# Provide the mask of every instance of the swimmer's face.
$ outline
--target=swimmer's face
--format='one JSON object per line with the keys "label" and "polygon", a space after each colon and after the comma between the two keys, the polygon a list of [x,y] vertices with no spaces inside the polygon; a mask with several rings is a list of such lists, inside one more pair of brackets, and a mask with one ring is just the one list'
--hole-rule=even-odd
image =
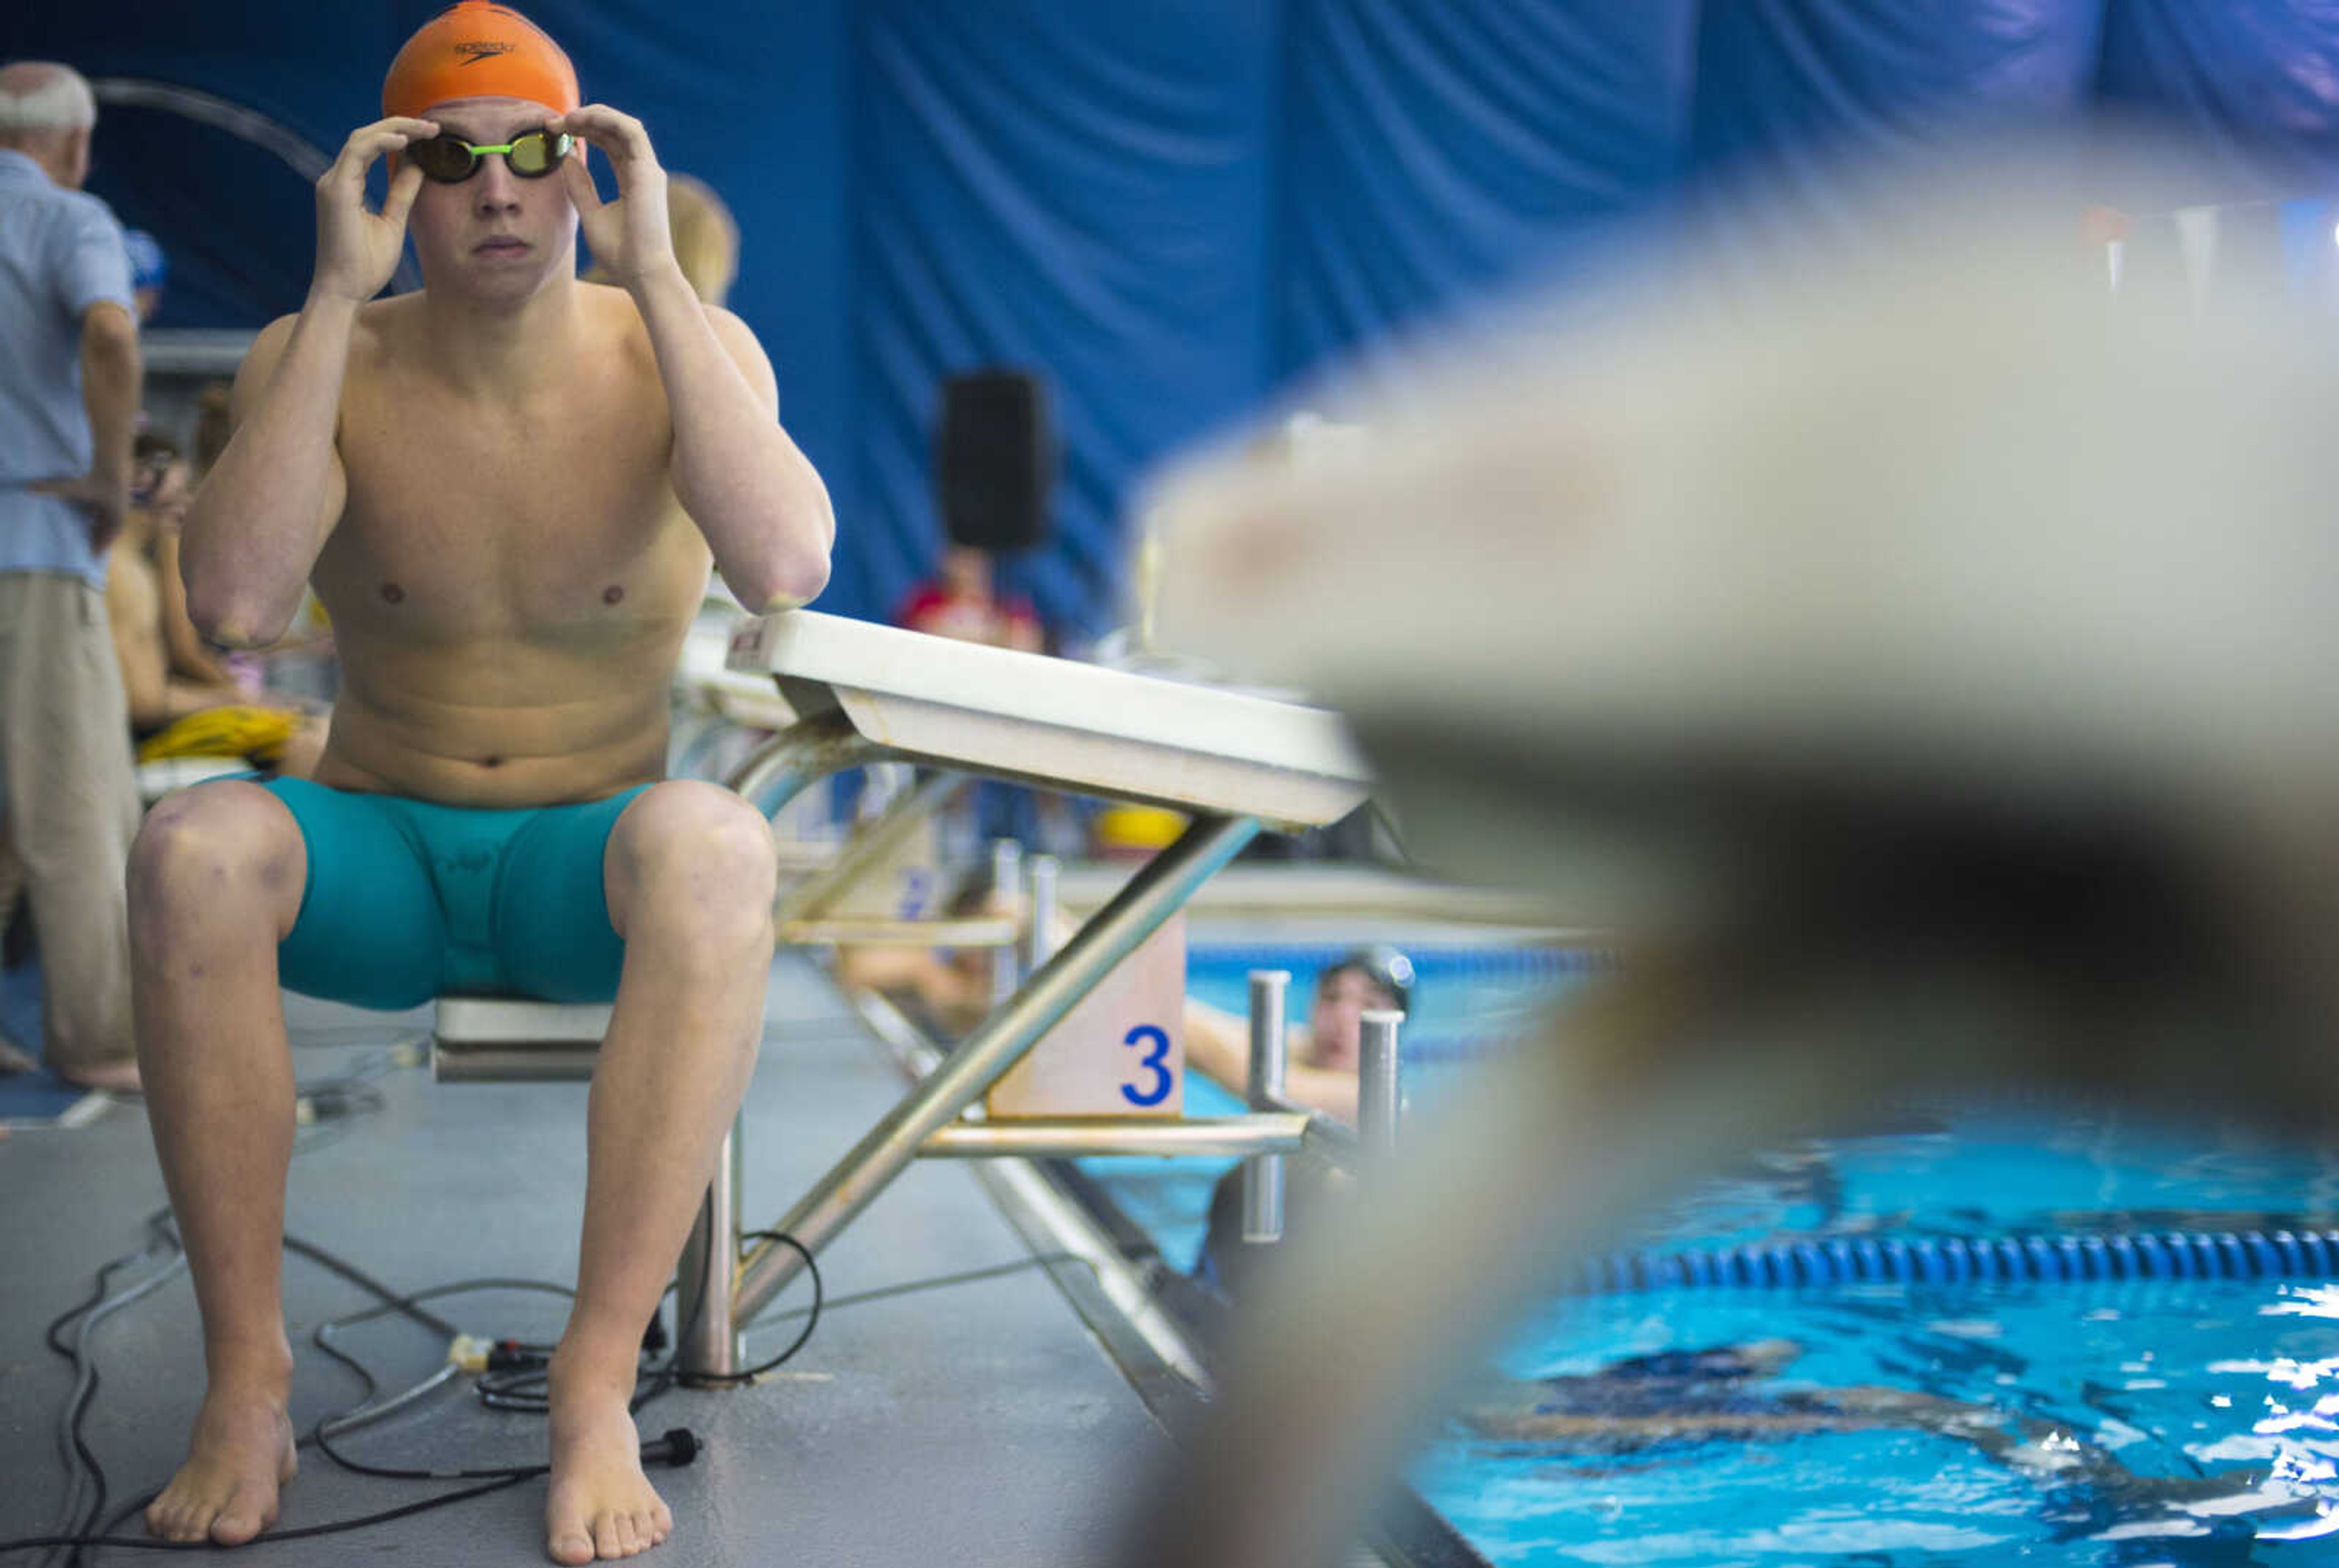
{"label": "swimmer's face", "polygon": [[[576,212],[558,173],[531,179],[515,175],[501,154],[486,154],[470,178],[455,185],[424,180],[412,210],[409,226],[427,286],[486,299],[516,301],[534,294],[548,277],[575,272]],[[476,145],[501,145],[556,117],[546,106],[518,99],[474,97],[434,105],[424,113],[443,131]]]}
{"label": "swimmer's face", "polygon": [[1394,1011],[1396,1000],[1387,990],[1357,969],[1341,969],[1319,983],[1311,1012],[1309,1027],[1310,1066],[1330,1070],[1356,1071],[1360,1062],[1361,1015],[1366,1011]]}

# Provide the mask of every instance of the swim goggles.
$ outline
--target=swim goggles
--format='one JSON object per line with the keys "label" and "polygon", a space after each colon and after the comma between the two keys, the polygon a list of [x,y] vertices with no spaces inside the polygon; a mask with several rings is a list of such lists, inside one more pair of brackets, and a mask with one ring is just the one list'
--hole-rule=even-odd
{"label": "swim goggles", "polygon": [[483,163],[485,154],[502,153],[511,173],[521,178],[534,179],[550,175],[570,151],[576,139],[568,133],[554,134],[540,129],[522,133],[505,144],[471,144],[449,133],[410,143],[402,154],[415,163],[428,179],[443,183],[461,183],[473,176]]}

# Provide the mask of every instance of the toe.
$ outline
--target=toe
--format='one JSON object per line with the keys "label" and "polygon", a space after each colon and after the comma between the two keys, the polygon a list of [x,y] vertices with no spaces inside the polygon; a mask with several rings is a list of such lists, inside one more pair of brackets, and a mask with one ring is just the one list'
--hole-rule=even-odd
{"label": "toe", "polygon": [[163,1511],[163,1532],[165,1539],[182,1543],[197,1541],[202,1537],[203,1532],[193,1505],[183,1498]]}
{"label": "toe", "polygon": [[211,1525],[208,1536],[220,1545],[238,1545],[247,1543],[262,1530],[265,1522],[265,1506],[247,1484],[237,1487]]}
{"label": "toe", "polygon": [[548,1552],[554,1561],[572,1567],[591,1562],[596,1554],[594,1543],[581,1519],[561,1513],[552,1519],[548,1527]]}
{"label": "toe", "polygon": [[641,1550],[646,1550],[659,1543],[661,1536],[653,1515],[646,1509],[636,1513],[632,1517],[633,1530]]}
{"label": "toe", "polygon": [[614,1560],[621,1555],[616,1514],[605,1512],[594,1519],[592,1530],[593,1541],[598,1556],[603,1559]]}
{"label": "toe", "polygon": [[571,1527],[553,1533],[549,1543],[549,1553],[555,1561],[573,1568],[591,1562],[596,1554],[591,1536],[580,1528]]}

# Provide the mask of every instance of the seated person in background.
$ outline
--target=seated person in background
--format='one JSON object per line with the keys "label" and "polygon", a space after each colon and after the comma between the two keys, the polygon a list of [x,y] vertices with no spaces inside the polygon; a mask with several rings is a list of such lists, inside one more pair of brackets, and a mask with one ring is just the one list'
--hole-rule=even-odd
{"label": "seated person in background", "polygon": [[[109,622],[141,762],[178,755],[246,756],[289,776],[308,777],[324,744],[324,723],[288,704],[254,704],[226,669],[206,656],[194,662],[173,658],[169,632],[173,597],[164,593],[158,546],[166,537],[174,542],[192,495],[188,467],[171,442],[147,433],[135,442],[133,500],[110,554],[105,595]],[[176,597],[179,616],[184,619],[183,593]],[[188,624],[184,640],[194,642],[193,627]]]}
{"label": "seated person in background", "polygon": [[[918,947],[886,944],[839,943],[834,975],[845,990],[878,991],[913,1006],[931,1031],[955,1041],[986,1019],[993,1006],[993,949],[976,947]],[[969,880],[945,902],[944,918],[955,921],[1003,916],[1024,922],[1024,902],[1016,894],[997,892],[986,872]]]}
{"label": "seated person in background", "polygon": [[973,547],[950,543],[944,548],[937,576],[914,588],[895,614],[895,623],[905,628],[955,639],[1030,652],[1043,650],[1043,630],[1032,605],[1020,596],[1000,596],[995,588],[992,554]]}
{"label": "seated person in background", "polygon": [[[993,555],[979,547],[953,543],[945,546],[937,576],[915,587],[895,614],[895,623],[907,629],[972,643],[1032,653],[1044,652],[1045,634],[1032,605],[1021,596],[1002,596],[996,591]],[[1031,789],[996,779],[977,779],[972,793],[970,811],[972,834],[979,843],[1007,836],[1029,844],[1041,841],[1041,810]]]}

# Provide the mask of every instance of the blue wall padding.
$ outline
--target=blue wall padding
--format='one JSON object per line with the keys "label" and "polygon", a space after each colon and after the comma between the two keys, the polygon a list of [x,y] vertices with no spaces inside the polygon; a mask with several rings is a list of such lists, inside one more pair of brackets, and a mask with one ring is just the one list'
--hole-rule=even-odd
{"label": "blue wall padding", "polygon": [[932,438],[943,377],[974,366],[1003,363],[1045,368],[1062,449],[1054,546],[1007,569],[1051,626],[1095,631],[1120,601],[1120,500],[1140,464],[1247,407],[1263,382],[1268,110],[1278,37],[1275,6],[1203,0],[1073,9],[1056,0],[996,0],[978,7],[922,0],[869,0],[856,8],[853,186],[855,353],[863,400],[854,454],[865,506],[854,599],[882,616],[896,606],[935,556],[941,537],[931,483]]}
{"label": "blue wall padding", "polygon": [[1975,133],[2004,134],[2024,126],[2070,122],[2082,113],[2091,93],[2102,21],[2102,0],[1709,0],[1701,11],[1693,142],[1695,166],[1707,183],[1760,178],[1768,200],[1761,211],[1773,221],[1836,230],[1857,221],[1839,202],[1840,165],[1920,163]]}
{"label": "blue wall padding", "polygon": [[1288,0],[1273,281],[1276,371],[1299,372],[1526,273],[1564,268],[1572,248],[1598,240],[1608,222],[1664,205],[1678,189],[1688,158],[1697,9],[1694,0],[1647,0],[1633,5],[1522,5],[1516,0]]}
{"label": "blue wall padding", "polygon": [[[928,437],[943,377],[977,362],[1025,362],[1049,374],[1066,456],[1054,542],[1009,574],[1074,641],[1120,617],[1130,490],[1146,467],[1198,433],[1256,409],[1310,371],[1464,309],[1488,291],[1566,272],[1617,221],[1664,213],[1706,185],[1760,170],[1786,195],[1766,211],[1815,231],[1858,222],[1833,190],[1840,162],[1928,156],[1969,130],[2131,115],[2168,127],[2208,155],[2201,200],[2329,200],[2339,175],[2339,6],[2324,0],[1172,0],[1123,6],[1082,0],[522,0],[574,55],[588,94],[642,116],[669,166],[708,179],[738,216],[745,256],[733,302],[772,353],[787,422],[827,478],[841,516],[836,572],[823,608],[884,618],[939,548]],[[337,7],[266,0],[162,6],[140,0],[15,6],[0,52],[204,88],[271,116],[329,153],[374,112],[388,56],[438,0]],[[251,327],[300,304],[313,242],[311,192],[268,159],[160,113],[123,110],[102,126],[94,189],[163,242],[173,268],[161,325]]]}
{"label": "blue wall padding", "polygon": [[2204,201],[2332,194],[2332,172],[2339,163],[2339,8],[2326,0],[2225,0],[2206,6],[2192,0],[2122,0],[2107,9],[2098,84],[2099,100],[2111,112],[2176,130],[2208,153],[2223,178],[2200,192]]}

